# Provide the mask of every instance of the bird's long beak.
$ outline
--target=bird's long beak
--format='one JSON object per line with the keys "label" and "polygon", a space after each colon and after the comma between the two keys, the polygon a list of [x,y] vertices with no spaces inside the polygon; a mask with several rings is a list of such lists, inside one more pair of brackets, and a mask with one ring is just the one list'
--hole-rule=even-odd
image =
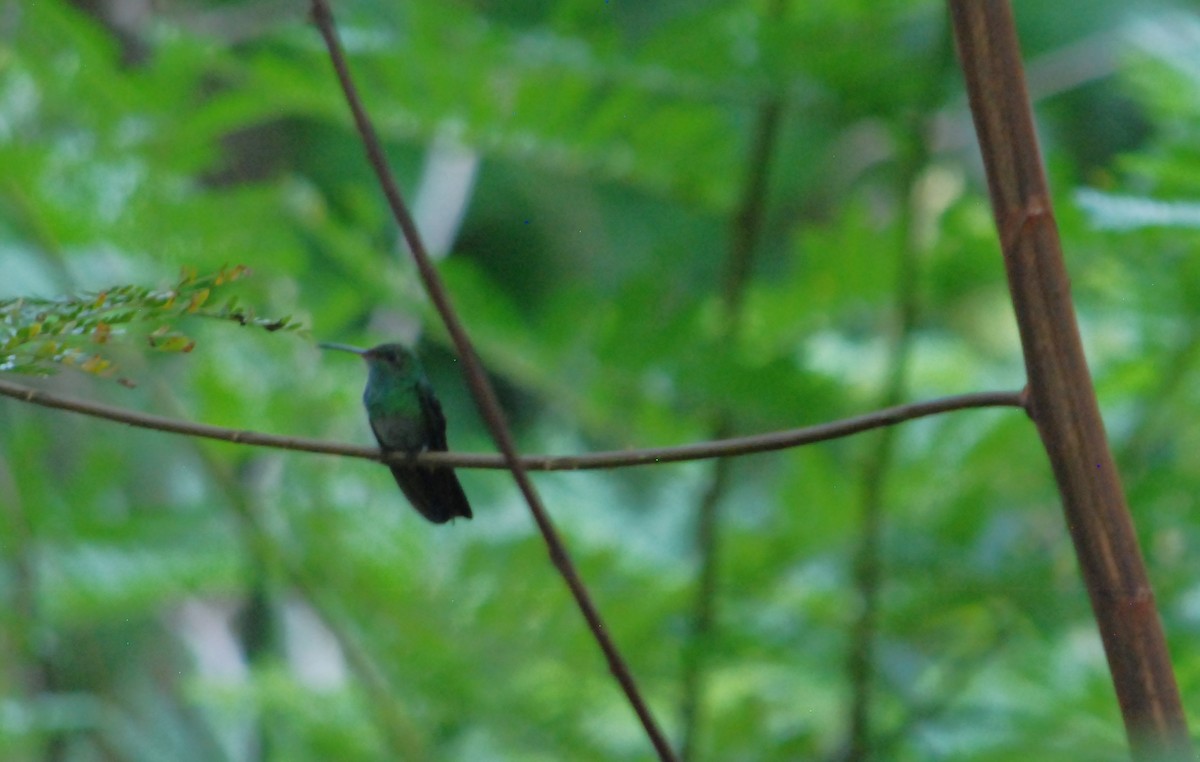
{"label": "bird's long beak", "polygon": [[362,349],[351,345],[327,342],[321,342],[317,345],[323,349],[342,351],[349,352],[361,356],[365,356],[368,350]]}

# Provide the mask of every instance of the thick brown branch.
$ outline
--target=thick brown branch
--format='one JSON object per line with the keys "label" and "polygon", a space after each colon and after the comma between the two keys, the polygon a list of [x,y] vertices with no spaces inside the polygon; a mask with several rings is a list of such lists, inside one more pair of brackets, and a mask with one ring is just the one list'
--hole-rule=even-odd
{"label": "thick brown branch", "polygon": [[1139,759],[1192,759],[1191,744],[1164,636],[1130,514],[1109,447],[1079,335],[1059,238],[1035,133],[1011,8],[1006,0],[951,0],[949,5],[1003,253],[1028,373],[1029,406],[1057,480],[1069,529],[1098,624],[1129,739]]}
{"label": "thick brown branch", "polygon": [[[661,464],[770,452],[844,437],[910,420],[958,410],[993,407],[1022,407],[1022,395],[1018,392],[978,392],[901,405],[834,422],[749,436],[715,440],[671,447],[610,451],[571,456],[527,455],[520,457],[521,464],[529,471],[557,471],[590,470]],[[0,395],[48,408],[58,409],[146,429],[254,446],[400,463],[410,462],[402,454],[386,456],[374,447],[343,444],[313,439],[281,436],[196,423],[65,397],[0,380]],[[446,452],[442,453],[421,453],[414,461],[422,465],[459,468],[508,469],[503,456],[490,454]]]}

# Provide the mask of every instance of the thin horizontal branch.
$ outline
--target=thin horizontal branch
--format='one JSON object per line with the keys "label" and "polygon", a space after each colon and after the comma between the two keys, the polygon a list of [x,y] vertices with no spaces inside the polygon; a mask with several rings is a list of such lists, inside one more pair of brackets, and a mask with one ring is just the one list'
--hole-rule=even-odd
{"label": "thin horizontal branch", "polygon": [[[962,409],[997,407],[1023,407],[1023,398],[1020,392],[977,392],[900,405],[829,423],[768,433],[667,447],[603,452],[572,456],[526,455],[519,458],[526,470],[553,471],[605,469],[746,455],[780,450],[844,437],[910,420]],[[255,446],[382,461],[386,457],[378,448],[335,443],[322,440],[288,437],[189,422],[66,397],[0,380],[0,395],[45,407],[58,409],[147,429]],[[447,452],[419,454],[414,462],[424,465],[461,468],[506,469],[507,465],[502,455]],[[410,463],[403,454],[386,456],[387,462]]]}

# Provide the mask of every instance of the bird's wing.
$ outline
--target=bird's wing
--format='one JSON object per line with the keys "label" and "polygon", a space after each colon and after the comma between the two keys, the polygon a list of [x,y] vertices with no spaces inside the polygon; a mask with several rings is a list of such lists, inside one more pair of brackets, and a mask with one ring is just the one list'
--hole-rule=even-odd
{"label": "bird's wing", "polygon": [[448,449],[446,434],[446,420],[441,406],[431,387],[428,383],[420,383],[418,387],[418,393],[424,419],[427,427],[428,443],[428,450],[443,451]]}
{"label": "bird's wing", "polygon": [[380,446],[380,448],[385,450],[389,449],[388,445],[385,442],[385,438],[381,433],[374,420],[368,419],[368,422],[377,442]]}

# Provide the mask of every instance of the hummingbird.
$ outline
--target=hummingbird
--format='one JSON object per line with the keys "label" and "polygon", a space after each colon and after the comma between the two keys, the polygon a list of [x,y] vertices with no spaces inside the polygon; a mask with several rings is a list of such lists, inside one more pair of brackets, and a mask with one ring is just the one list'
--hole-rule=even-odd
{"label": "hummingbird", "polygon": [[[366,350],[344,344],[320,343],[321,348],[351,352],[364,358],[370,374],[362,397],[371,428],[384,453],[402,452],[412,456],[428,451],[447,451],[446,421],[440,404],[417,356],[409,348],[397,343],[386,343]],[[457,517],[472,518],[472,512],[464,492],[453,470],[448,468],[431,468],[414,465],[391,464],[390,469],[400,489],[417,511],[429,521],[439,525]]]}

